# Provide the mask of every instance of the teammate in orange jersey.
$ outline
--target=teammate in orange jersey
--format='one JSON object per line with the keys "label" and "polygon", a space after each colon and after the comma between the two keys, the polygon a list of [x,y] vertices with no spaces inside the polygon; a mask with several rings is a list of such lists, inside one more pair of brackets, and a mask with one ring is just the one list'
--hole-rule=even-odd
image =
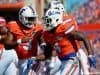
{"label": "teammate in orange jersey", "polygon": [[[54,75],[57,75],[55,74],[60,75],[66,75],[67,73],[65,72],[68,72],[68,69],[72,64],[75,60],[74,58],[76,58],[76,51],[74,47],[76,47],[75,44],[75,41],[71,41],[69,37],[71,36],[68,36],[61,32],[61,29],[60,31],[58,30],[60,26],[61,26],[63,21],[61,17],[62,17],[61,13],[57,10],[53,9],[55,10],[51,9],[49,9],[46,13],[45,17],[44,18],[44,29],[45,31],[43,33],[43,37],[45,42],[50,44],[57,52],[57,54],[61,62],[62,65],[64,65],[59,68],[61,69],[57,71],[61,73],[57,74],[59,73],[54,73]],[[73,43],[74,45],[72,45]],[[68,64],[69,63],[71,64]]]}
{"label": "teammate in orange jersey", "polygon": [[[17,68],[16,67],[14,61],[17,60],[17,56],[16,52],[12,49],[11,48],[9,49],[5,48],[7,47],[7,43],[10,39],[7,38],[11,37],[12,34],[10,33],[6,26],[6,20],[2,17],[0,17],[0,75],[16,75]],[[6,45],[5,46],[5,44],[6,44]]]}
{"label": "teammate in orange jersey", "polygon": [[19,75],[28,75],[29,69],[27,69],[27,64],[28,60],[26,59],[33,57],[31,56],[36,56],[37,54],[37,44],[38,44],[37,42],[40,34],[42,30],[42,26],[43,25],[39,24],[39,22],[37,18],[38,16],[35,10],[32,6],[25,6],[21,8],[19,12],[19,21],[12,21],[8,23],[8,27],[15,37],[15,40],[16,38],[18,44],[19,44],[15,49],[17,53],[19,60]]}
{"label": "teammate in orange jersey", "polygon": [[[62,28],[58,28],[63,30],[61,31],[65,31],[66,34],[70,33],[71,31],[75,31],[74,37],[75,36],[77,35],[79,37],[84,35],[84,34],[83,34],[78,31],[78,27],[76,22],[74,18],[72,17],[74,16],[69,16],[66,12],[64,7],[62,3],[58,1],[52,1],[50,4],[50,8],[55,9],[56,9],[62,13],[63,17],[63,25],[65,25],[60,27]],[[79,48],[80,49],[78,53],[78,55],[81,55],[79,56],[82,63],[87,64],[87,57],[83,50]],[[93,50],[91,48],[90,42],[89,44],[85,45],[87,44],[84,44],[88,53],[89,59],[92,54],[93,56]],[[87,40],[85,38],[87,37],[84,36],[84,38],[78,39],[77,40],[85,42]],[[87,73],[87,69],[85,68],[89,65],[85,66],[84,64],[84,72]],[[76,44],[79,45],[79,44],[80,43]],[[84,61],[83,59],[84,57]],[[79,34],[80,34],[80,35],[79,36]],[[87,41],[88,43],[88,40]]]}
{"label": "teammate in orange jersey", "polygon": [[[64,26],[63,23],[61,12],[60,12],[56,9],[49,9],[46,13],[45,17],[44,18],[44,30],[45,30],[43,34],[43,37],[45,41],[46,42],[53,46],[55,49],[56,51],[57,49],[57,54],[63,65],[64,66],[59,67],[62,68],[60,67],[64,68],[58,72],[60,72],[60,74],[61,75],[61,74],[64,75],[66,74],[66,70],[68,75],[69,73],[70,68],[74,62],[73,60],[74,60],[73,58],[77,59],[76,58],[76,54],[78,51],[80,47],[81,46],[77,46],[77,42],[76,39],[78,39],[83,40],[83,36],[85,38],[81,33],[81,36],[78,35],[80,35],[79,31],[77,35],[77,32],[71,31],[67,34],[66,33],[67,29],[66,24],[66,22]],[[88,44],[89,42],[88,43],[87,39],[84,40],[85,44]],[[66,67],[64,64],[66,60]],[[90,49],[90,46],[87,48]],[[67,63],[71,62],[70,63],[70,64]],[[64,30],[66,31],[63,31]]]}

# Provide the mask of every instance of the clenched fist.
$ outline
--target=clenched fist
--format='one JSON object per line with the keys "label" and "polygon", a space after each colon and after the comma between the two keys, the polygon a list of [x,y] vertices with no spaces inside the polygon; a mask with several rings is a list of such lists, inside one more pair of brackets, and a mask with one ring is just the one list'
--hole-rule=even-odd
{"label": "clenched fist", "polygon": [[27,37],[22,38],[21,42],[24,43],[31,41],[32,39],[33,38],[29,37],[25,36]]}

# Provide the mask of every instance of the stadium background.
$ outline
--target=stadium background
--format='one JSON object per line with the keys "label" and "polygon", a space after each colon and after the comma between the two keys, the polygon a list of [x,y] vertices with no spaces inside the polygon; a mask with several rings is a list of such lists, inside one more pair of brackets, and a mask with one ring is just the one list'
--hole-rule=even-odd
{"label": "stadium background", "polygon": [[[74,16],[79,26],[80,31],[84,33],[88,37],[91,42],[91,44],[92,44],[95,51],[95,55],[97,56],[97,70],[99,73],[100,69],[100,50],[99,52],[100,48],[100,5],[99,7],[100,3],[100,0],[61,0],[61,1],[64,5],[66,9],[67,13]],[[25,5],[29,5],[30,4],[35,7],[39,16],[38,17],[41,21],[41,17],[44,15],[44,11],[45,12],[47,8],[46,7],[48,6],[48,2],[53,1],[51,0],[0,0],[0,16],[1,16],[5,17],[7,21],[16,20],[18,19],[18,12],[21,7]]]}

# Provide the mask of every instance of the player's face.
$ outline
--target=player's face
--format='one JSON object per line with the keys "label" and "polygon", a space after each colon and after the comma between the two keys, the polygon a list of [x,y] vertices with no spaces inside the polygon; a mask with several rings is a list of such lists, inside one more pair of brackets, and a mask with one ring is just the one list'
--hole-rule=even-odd
{"label": "player's face", "polygon": [[6,34],[8,31],[7,27],[4,26],[0,26],[0,34]]}
{"label": "player's face", "polygon": [[29,28],[33,28],[34,24],[35,26],[37,22],[37,18],[35,17],[25,17],[24,25]]}
{"label": "player's face", "polygon": [[36,21],[36,17],[27,17],[25,18],[29,21],[27,22],[31,22],[35,23]]}

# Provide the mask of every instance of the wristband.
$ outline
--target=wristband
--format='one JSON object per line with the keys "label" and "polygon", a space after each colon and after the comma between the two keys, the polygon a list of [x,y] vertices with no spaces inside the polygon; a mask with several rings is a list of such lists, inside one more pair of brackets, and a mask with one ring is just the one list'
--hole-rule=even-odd
{"label": "wristband", "polygon": [[22,42],[21,38],[20,40],[19,38],[17,41],[18,44],[21,44]]}

